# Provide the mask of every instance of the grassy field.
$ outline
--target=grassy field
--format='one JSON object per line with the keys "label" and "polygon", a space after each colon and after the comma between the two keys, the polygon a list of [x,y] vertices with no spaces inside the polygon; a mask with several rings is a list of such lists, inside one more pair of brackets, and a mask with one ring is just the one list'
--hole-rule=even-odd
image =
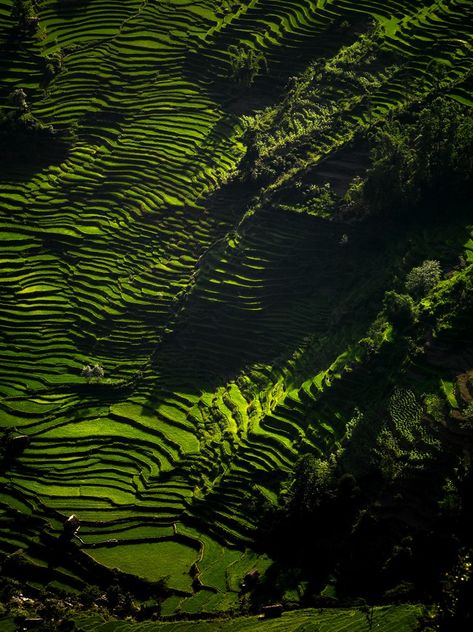
{"label": "grassy field", "polygon": [[191,580],[189,570],[196,558],[196,552],[190,548],[176,542],[169,541],[153,544],[146,543],[140,544],[131,544],[108,548],[95,548],[91,554],[99,563],[118,568],[124,572],[142,577],[152,582],[163,578],[169,575],[168,583],[170,587],[183,591],[192,592]]}

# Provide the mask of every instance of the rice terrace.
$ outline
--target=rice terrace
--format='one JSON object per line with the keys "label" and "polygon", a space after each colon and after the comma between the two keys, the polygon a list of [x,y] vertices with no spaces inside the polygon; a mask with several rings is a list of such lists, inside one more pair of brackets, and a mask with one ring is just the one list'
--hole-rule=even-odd
{"label": "rice terrace", "polygon": [[473,1],[461,0],[0,0],[0,632],[27,630],[93,632],[248,632],[259,629],[286,632],[351,632],[472,631],[473,622]]}

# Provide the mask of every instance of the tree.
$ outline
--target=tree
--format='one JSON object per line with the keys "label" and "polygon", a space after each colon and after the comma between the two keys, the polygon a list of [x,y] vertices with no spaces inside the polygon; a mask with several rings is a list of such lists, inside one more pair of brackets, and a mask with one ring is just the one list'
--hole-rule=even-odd
{"label": "tree", "polygon": [[394,211],[398,213],[417,201],[418,195],[415,179],[412,175],[416,172],[413,167],[416,163],[416,153],[411,141],[413,124],[402,124],[396,120],[391,120],[386,122],[382,128],[376,129],[372,136],[373,146],[371,152],[372,167],[367,171],[367,178],[363,187],[363,198],[371,210],[377,212]]}
{"label": "tree", "polygon": [[64,58],[63,50],[59,49],[58,50],[44,57],[43,58],[44,69],[45,79],[48,81],[52,80],[61,70],[63,66]]}
{"label": "tree", "polygon": [[415,304],[411,296],[404,294],[400,294],[394,291],[388,291],[385,295],[383,303],[385,313],[387,318],[395,327],[404,328],[414,323],[416,316]]}
{"label": "tree", "polygon": [[18,26],[21,30],[30,30],[34,31],[37,27],[40,20],[36,14],[32,0],[14,0],[11,12],[12,18],[17,22]]}
{"label": "tree", "polygon": [[22,88],[18,88],[13,90],[8,97],[8,100],[11,105],[15,107],[17,111],[20,115],[28,111],[28,106],[26,98],[26,93]]}
{"label": "tree", "polygon": [[0,151],[8,147],[11,151],[13,147],[16,151],[26,145],[29,153],[31,153],[32,143],[51,141],[55,137],[57,137],[57,133],[53,126],[44,124],[34,116],[27,101],[27,96],[25,92],[22,88],[16,88],[8,95],[7,100],[12,107],[0,115]]}
{"label": "tree", "polygon": [[442,82],[447,78],[448,74],[448,68],[446,64],[437,60],[438,59],[432,59],[429,63],[426,70],[427,70],[426,74],[431,78],[433,89],[438,93],[442,86]]}
{"label": "tree", "polygon": [[424,296],[440,281],[442,272],[441,267],[439,262],[435,260],[425,260],[421,265],[412,269],[407,275],[405,285],[407,291],[414,296]]}
{"label": "tree", "polygon": [[351,181],[349,186],[343,198],[343,201],[346,208],[352,211],[354,210],[358,211],[363,207],[364,199],[364,191],[365,181],[359,176],[355,176]]}
{"label": "tree", "polygon": [[100,364],[96,363],[96,364],[92,366],[88,365],[83,366],[81,373],[82,376],[89,380],[95,378],[98,382],[104,377],[105,373],[103,368]]}
{"label": "tree", "polygon": [[[346,210],[357,211],[361,203],[369,213],[389,213],[400,215],[407,213],[439,213],[443,208],[446,201],[451,202],[451,197],[470,198],[473,169],[473,117],[467,108],[449,98],[441,96],[436,98],[420,111],[411,113],[399,119],[388,119],[371,134],[371,164],[361,185],[357,183],[345,195]],[[440,86],[442,67],[433,78]]]}
{"label": "tree", "polygon": [[295,468],[293,480],[289,492],[289,508],[291,513],[296,514],[310,514],[320,503],[324,496],[329,490],[333,481],[333,469],[331,465],[328,461],[320,459],[308,454],[300,458]]}
{"label": "tree", "polygon": [[256,77],[264,66],[267,70],[267,63],[263,53],[247,46],[237,46],[233,45],[228,48],[231,55],[231,77],[238,83],[244,87],[248,87],[252,85]]}

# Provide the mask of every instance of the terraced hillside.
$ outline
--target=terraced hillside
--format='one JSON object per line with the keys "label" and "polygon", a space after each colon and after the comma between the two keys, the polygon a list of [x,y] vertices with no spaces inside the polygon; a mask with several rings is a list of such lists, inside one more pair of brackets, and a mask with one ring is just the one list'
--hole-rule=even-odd
{"label": "terraced hillside", "polygon": [[[210,632],[217,630],[234,630],[240,632],[262,627],[267,630],[294,632],[301,629],[310,631],[333,632],[342,632],[346,630],[357,632],[368,630],[368,624],[363,614],[341,609],[337,610],[330,610],[320,613],[308,609],[295,612],[286,613],[279,619],[263,622],[254,617],[243,617],[224,621],[205,621],[162,623],[126,624],[102,623],[98,616],[78,620],[79,629],[84,632],[105,630],[110,631],[116,629],[115,625],[120,625],[120,629],[124,632],[128,630],[146,632]],[[418,610],[417,606],[405,606],[401,607],[382,607],[375,610],[373,620],[380,632],[402,632],[411,630],[416,621]]]}
{"label": "terraced hillside", "polygon": [[[454,209],[415,222],[350,212],[350,193],[371,166],[370,140],[377,131],[440,98],[465,112],[473,105],[473,4],[468,0],[412,1],[402,0],[199,0],[127,0],[119,4],[103,0],[0,0],[0,127],[1,317],[0,416],[4,431],[0,502],[0,549],[6,574],[26,579],[31,590],[46,586],[78,594],[94,583],[102,588],[117,583],[142,599],[152,600],[161,615],[239,612],[270,599],[263,594],[252,606],[241,595],[241,581],[250,570],[270,579],[278,552],[260,544],[261,519],[282,497],[301,454],[336,460],[341,454],[363,474],[350,439],[367,431],[359,421],[386,418],[414,441],[411,425],[431,413],[421,399],[426,392],[442,398],[451,413],[443,425],[456,451],[450,424],[471,402],[469,385],[459,394],[457,376],[473,369],[469,303],[473,254],[471,205],[462,198]],[[424,348],[399,338],[389,321],[370,339],[387,291],[424,259],[440,260],[444,273],[428,295],[416,298],[420,322],[435,323]],[[287,603],[298,604],[308,584],[298,577],[279,594]],[[81,522],[77,535],[65,532],[64,521],[73,513]],[[463,290],[465,308],[455,303]]]}

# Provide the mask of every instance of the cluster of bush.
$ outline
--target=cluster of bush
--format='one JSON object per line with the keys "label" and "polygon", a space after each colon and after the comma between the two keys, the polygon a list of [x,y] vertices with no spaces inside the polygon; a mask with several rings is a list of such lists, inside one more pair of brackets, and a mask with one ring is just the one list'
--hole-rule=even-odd
{"label": "cluster of bush", "polygon": [[3,572],[0,578],[0,618],[7,626],[6,616],[16,623],[18,630],[34,629],[38,632],[74,632],[79,629],[74,620],[78,616],[93,609],[94,613],[99,613],[104,620],[115,618],[132,620],[155,619],[160,613],[160,603],[168,594],[166,580],[160,580],[155,584],[153,597],[145,603],[141,603],[125,588],[117,581],[101,587],[90,583],[80,592],[74,594],[53,588],[26,590],[21,580],[31,572],[31,560],[21,548],[10,555],[0,554],[0,562]]}
{"label": "cluster of bush", "polygon": [[364,178],[355,178],[345,196],[344,207],[349,216],[365,216],[369,214],[400,216],[422,211],[426,214],[443,213],[447,205],[451,205],[452,200],[466,199],[471,195],[473,182],[473,115],[470,109],[442,95],[418,111],[411,111],[398,118],[389,119],[371,133],[371,165]]}
{"label": "cluster of bush", "polygon": [[[373,62],[380,54],[380,39],[378,29],[373,25],[357,39],[340,48],[334,56],[326,60],[318,59],[309,65],[303,73],[289,78],[283,95],[279,102],[243,119],[245,131],[245,141],[248,147],[247,155],[241,168],[253,178],[264,184],[307,161],[307,153],[312,151],[321,142],[326,142],[326,133],[332,134],[336,131],[342,136],[345,130],[349,134],[352,123],[344,119],[344,112],[366,98],[370,91],[378,87],[396,72],[398,67],[384,59],[380,60],[384,66],[381,70],[373,71]],[[342,27],[343,39],[353,40],[353,32]]]}
{"label": "cluster of bush", "polygon": [[256,78],[263,69],[268,70],[267,61],[263,53],[251,47],[242,45],[233,45],[229,47],[230,59],[230,74],[232,79],[243,88],[247,88],[253,84]]}
{"label": "cluster of bush", "polygon": [[36,12],[35,3],[31,0],[14,0],[11,12],[11,14],[15,24],[20,31],[35,32],[39,24],[39,18]]}
{"label": "cluster of bush", "polygon": [[14,163],[19,160],[26,162],[37,160],[44,161],[45,159],[62,160],[65,156],[70,146],[77,140],[76,127],[72,126],[68,129],[57,129],[52,125],[44,123],[35,116],[28,101],[28,96],[23,88],[16,88],[7,97],[6,107],[0,110],[0,157],[9,162]]}
{"label": "cluster of bush", "polygon": [[430,290],[434,288],[441,279],[442,272],[441,267],[439,262],[435,260],[425,260],[422,264],[413,268],[407,275],[404,286],[407,293],[399,293],[393,290],[386,292],[384,299],[384,314],[389,321],[396,327],[402,330],[415,322],[417,313],[417,307],[414,299],[419,299],[426,295]]}
{"label": "cluster of bush", "polygon": [[84,377],[88,380],[95,379],[99,381],[104,377],[105,373],[104,368],[99,364],[97,363],[93,365],[86,365],[82,367],[81,373],[82,377]]}
{"label": "cluster of bush", "polygon": [[0,115],[0,154],[5,152],[9,157],[17,155],[31,154],[42,145],[46,145],[58,140],[60,136],[52,125],[47,125],[41,122],[31,111],[25,91],[20,87],[11,92],[7,99],[7,107]]}

